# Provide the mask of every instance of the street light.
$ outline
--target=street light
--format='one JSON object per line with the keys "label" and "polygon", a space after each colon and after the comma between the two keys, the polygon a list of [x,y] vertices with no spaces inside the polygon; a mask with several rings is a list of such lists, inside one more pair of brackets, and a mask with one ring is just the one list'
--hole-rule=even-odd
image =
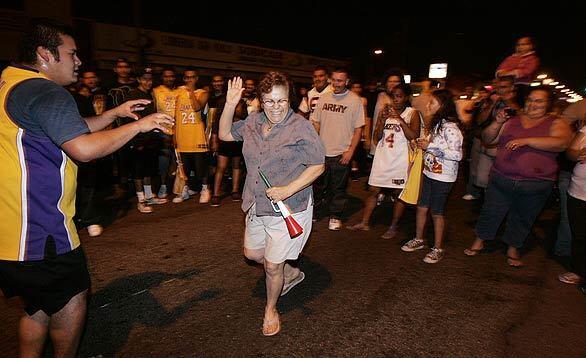
{"label": "street light", "polygon": [[550,78],[547,78],[545,79],[541,82],[545,85],[547,85],[553,82],[554,80]]}
{"label": "street light", "polygon": [[379,55],[383,54],[383,50],[381,49],[375,49],[374,52],[375,55]]}
{"label": "street light", "polygon": [[537,79],[543,79],[547,78],[547,74],[541,74],[537,76]]}
{"label": "street light", "polygon": [[559,85],[555,87],[557,89],[561,89],[565,87],[565,85]]}

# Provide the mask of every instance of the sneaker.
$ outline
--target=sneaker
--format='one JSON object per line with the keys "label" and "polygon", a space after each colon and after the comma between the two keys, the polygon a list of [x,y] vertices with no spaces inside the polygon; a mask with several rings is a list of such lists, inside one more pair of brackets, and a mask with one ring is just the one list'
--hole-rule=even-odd
{"label": "sneaker", "polygon": [[168,194],[167,193],[166,187],[161,186],[157,194],[157,197],[163,199],[167,198]]}
{"label": "sneaker", "polygon": [[352,225],[346,226],[347,229],[353,231],[369,231],[370,229],[369,225],[361,222],[357,223]]}
{"label": "sneaker", "polygon": [[462,198],[463,200],[470,201],[478,199],[478,198],[470,194],[465,194]]}
{"label": "sneaker", "polygon": [[211,199],[211,192],[209,189],[205,188],[206,189],[202,189],[200,193],[199,202],[201,204],[209,203]]}
{"label": "sneaker", "polygon": [[386,239],[392,239],[397,235],[398,231],[398,226],[391,225],[388,229],[381,237],[381,238]]}
{"label": "sneaker", "polygon": [[339,219],[334,218],[330,218],[328,228],[330,230],[337,231],[341,229],[342,227],[342,221]]}
{"label": "sneaker", "polygon": [[567,284],[580,284],[582,281],[582,277],[572,272],[567,272],[558,276],[559,281],[560,281]]}
{"label": "sneaker", "polygon": [[377,198],[376,205],[379,206],[382,204],[385,198],[385,194],[381,193],[380,192],[377,196]]}
{"label": "sneaker", "polygon": [[168,202],[168,200],[164,198],[153,197],[151,198],[146,199],[146,203],[149,205],[159,205],[164,204]]}
{"label": "sneaker", "polygon": [[189,199],[190,197],[190,195],[186,193],[184,193],[180,196],[176,196],[172,201],[174,203],[182,203],[184,201]]}
{"label": "sneaker", "polygon": [[423,261],[426,263],[433,264],[439,262],[443,258],[444,254],[444,250],[443,249],[435,248],[435,247],[431,249],[431,251],[424,257]]}
{"label": "sneaker", "polygon": [[146,201],[139,201],[137,205],[138,210],[142,213],[152,213],[153,211],[152,207],[148,205]]}
{"label": "sneaker", "polygon": [[88,233],[90,237],[96,237],[102,234],[103,233],[103,229],[101,225],[93,224],[95,225],[89,225],[87,228]]}
{"label": "sneaker", "polygon": [[212,197],[210,201],[210,205],[213,207],[219,207],[220,205],[220,197],[218,196],[212,196]]}
{"label": "sneaker", "polygon": [[232,201],[236,202],[241,201],[241,194],[238,192],[234,192],[231,194],[232,200]]}
{"label": "sneaker", "polygon": [[188,193],[191,197],[192,196],[199,194],[199,192],[189,189],[188,188]]}
{"label": "sneaker", "polygon": [[413,239],[409,241],[401,247],[401,250],[407,252],[411,252],[422,249],[425,247],[425,242],[422,240],[414,238],[415,239]]}

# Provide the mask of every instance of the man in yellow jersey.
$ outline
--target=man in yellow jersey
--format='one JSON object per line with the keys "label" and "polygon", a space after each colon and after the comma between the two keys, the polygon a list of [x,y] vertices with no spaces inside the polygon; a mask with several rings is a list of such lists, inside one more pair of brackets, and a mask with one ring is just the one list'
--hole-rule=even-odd
{"label": "man in yellow jersey", "polygon": [[21,41],[19,64],[8,66],[2,73],[0,80],[0,156],[4,168],[0,173],[0,274],[0,286],[6,297],[19,296],[24,300],[24,313],[19,324],[19,355],[23,357],[41,357],[47,334],[52,338],[55,357],[75,357],[86,314],[86,297],[90,282],[84,254],[73,222],[77,168],[74,161],[86,162],[109,154],[118,149],[137,134],[155,129],[165,130],[165,125],[172,125],[173,119],[166,115],[157,113],[112,130],[102,130],[118,117],[136,117],[134,113],[150,102],[143,100],[129,101],[96,117],[82,118],[71,95],[63,88],[77,80],[77,71],[81,64],[71,30],[51,20],[32,20]]}
{"label": "man in yellow jersey", "polygon": [[[197,89],[196,85],[198,78],[197,72],[193,69],[186,69],[183,78],[185,84],[177,89],[174,139],[176,144],[177,151],[181,156],[185,171],[188,176],[191,171],[194,171],[197,179],[202,183],[202,187],[199,200],[200,203],[208,203],[211,198],[211,192],[208,188],[208,156],[209,152],[207,139],[205,135],[205,125],[202,119],[202,111],[205,107],[209,98],[209,92],[202,89]],[[173,203],[179,203],[185,200],[189,199],[189,188],[186,184],[181,194],[173,199]],[[195,183],[192,183],[191,188],[195,189]]]}
{"label": "man in yellow jersey", "polygon": [[[176,91],[175,88],[176,75],[174,70],[170,68],[165,68],[162,72],[162,84],[153,89],[153,95],[157,111],[168,115],[175,118]],[[173,169],[172,163],[174,162],[174,154],[172,136],[165,133],[160,133],[163,139],[161,148],[159,152],[159,170],[161,181],[161,185],[157,195],[160,199],[168,197],[167,182]],[[171,134],[174,132],[171,129]]]}

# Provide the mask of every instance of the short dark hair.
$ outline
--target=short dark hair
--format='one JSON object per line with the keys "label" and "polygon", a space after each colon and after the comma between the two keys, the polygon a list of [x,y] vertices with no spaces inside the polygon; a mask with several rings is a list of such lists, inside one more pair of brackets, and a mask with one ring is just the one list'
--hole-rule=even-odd
{"label": "short dark hair", "polygon": [[348,78],[350,78],[350,74],[348,70],[346,68],[342,67],[337,67],[332,71],[332,75],[334,73],[344,73],[346,74]]}
{"label": "short dark hair", "polygon": [[175,74],[175,70],[171,67],[164,67],[161,72],[161,74],[165,74],[163,73],[167,71],[173,72],[173,74]]}
{"label": "short dark hair", "polygon": [[546,93],[548,97],[548,101],[547,110],[549,112],[551,112],[553,108],[555,100],[555,93],[553,89],[549,86],[545,85],[539,85],[541,86],[531,87],[530,88],[525,99],[526,102],[530,94],[537,91],[541,91]]}
{"label": "short dark hair", "polygon": [[412,95],[412,89],[410,85],[408,84],[402,83],[400,84],[399,84],[392,89],[392,91],[399,90],[400,90],[404,93],[406,97],[408,97]]}
{"label": "short dark hair", "polygon": [[313,72],[320,71],[324,71],[327,75],[328,73],[328,68],[326,66],[322,65],[318,65],[314,67]]}
{"label": "short dark hair", "polygon": [[58,62],[60,59],[58,48],[63,42],[60,36],[65,35],[73,37],[73,30],[68,26],[51,19],[43,18],[33,18],[28,22],[26,29],[21,38],[19,46],[19,54],[18,58],[19,62],[27,64],[37,64],[37,58],[36,52],[38,47],[42,47],[51,52]]}
{"label": "short dark hair", "polygon": [[394,76],[399,77],[400,79],[401,84],[403,84],[405,83],[404,76],[403,72],[398,69],[390,69],[386,71],[383,78],[383,85],[385,85],[389,78],[389,77]]}

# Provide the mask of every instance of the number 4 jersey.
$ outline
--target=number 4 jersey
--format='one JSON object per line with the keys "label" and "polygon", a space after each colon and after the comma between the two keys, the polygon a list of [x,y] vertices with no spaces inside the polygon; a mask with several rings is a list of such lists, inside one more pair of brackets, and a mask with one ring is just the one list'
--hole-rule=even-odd
{"label": "number 4 jersey", "polygon": [[[175,106],[175,134],[178,152],[208,152],[208,144],[205,135],[205,125],[201,116],[201,111],[194,111],[190,98],[189,90],[185,88],[178,88],[176,91],[177,96]],[[203,90],[195,90],[196,97]]]}

